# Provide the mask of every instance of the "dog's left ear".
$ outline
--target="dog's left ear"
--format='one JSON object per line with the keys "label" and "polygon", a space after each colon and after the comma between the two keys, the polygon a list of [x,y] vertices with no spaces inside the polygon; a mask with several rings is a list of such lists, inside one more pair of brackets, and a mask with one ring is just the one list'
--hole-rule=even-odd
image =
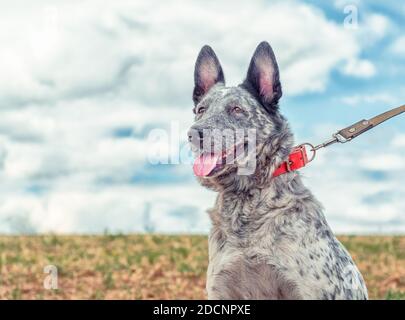
{"label": "dog's left ear", "polygon": [[220,63],[215,53],[211,47],[206,44],[200,51],[195,64],[194,78],[195,86],[193,92],[193,101],[196,106],[202,98],[209,90],[214,85],[219,82],[225,83],[224,74]]}
{"label": "dog's left ear", "polygon": [[277,62],[273,51],[270,45],[264,41],[259,44],[255,51],[250,63],[246,78],[244,82],[244,85],[254,90],[256,94],[260,97],[262,103],[266,109],[270,112],[277,108],[278,102],[282,95],[282,90],[279,78],[279,71]]}

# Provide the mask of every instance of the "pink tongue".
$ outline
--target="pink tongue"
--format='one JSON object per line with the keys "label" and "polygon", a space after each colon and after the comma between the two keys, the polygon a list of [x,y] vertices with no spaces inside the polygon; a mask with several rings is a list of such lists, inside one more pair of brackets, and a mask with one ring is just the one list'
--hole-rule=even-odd
{"label": "pink tongue", "polygon": [[217,163],[220,158],[220,154],[212,154],[206,153],[208,154],[203,153],[205,154],[201,154],[198,158],[196,158],[193,166],[193,170],[196,176],[205,176],[209,175],[216,166]]}

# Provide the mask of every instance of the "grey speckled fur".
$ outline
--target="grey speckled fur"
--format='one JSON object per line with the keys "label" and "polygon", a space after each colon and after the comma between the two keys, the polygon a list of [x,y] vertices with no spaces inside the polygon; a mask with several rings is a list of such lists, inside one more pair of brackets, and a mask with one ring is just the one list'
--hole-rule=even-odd
{"label": "grey speckled fur", "polygon": [[[367,291],[362,277],[349,254],[333,234],[324,217],[321,205],[303,184],[298,172],[292,172],[273,178],[272,173],[281,162],[286,160],[294,142],[287,122],[278,110],[278,101],[281,97],[281,88],[276,60],[270,46],[264,41],[258,47],[251,61],[246,79],[242,84],[236,87],[225,87],[225,80],[219,61],[211,48],[207,46],[203,47],[196,61],[194,99],[196,118],[192,130],[256,128],[257,163],[255,172],[250,175],[237,175],[237,164],[226,165],[219,171],[208,177],[198,178],[202,185],[216,191],[218,195],[215,205],[209,212],[213,225],[209,237],[209,263],[206,287],[209,299],[368,299]],[[241,108],[234,112],[235,105]]]}

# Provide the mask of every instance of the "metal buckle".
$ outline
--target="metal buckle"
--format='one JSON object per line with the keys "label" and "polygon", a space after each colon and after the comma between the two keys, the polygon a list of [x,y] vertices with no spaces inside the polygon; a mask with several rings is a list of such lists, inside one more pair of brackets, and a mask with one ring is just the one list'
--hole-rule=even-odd
{"label": "metal buckle", "polygon": [[345,143],[351,140],[353,138],[347,139],[342,136],[342,135],[337,132],[338,133],[333,134],[333,136],[337,141],[337,142],[341,143]]}
{"label": "metal buckle", "polygon": [[311,148],[310,151],[312,151],[312,157],[310,158],[308,158],[308,163],[314,160],[314,159],[316,155],[316,150],[317,150],[315,146],[310,143],[305,143],[302,145],[307,145]]}
{"label": "metal buckle", "polygon": [[306,142],[301,144],[297,147],[302,146],[304,146],[305,149],[305,145],[309,146],[311,148],[310,151],[312,151],[312,157],[307,159],[307,163],[312,162],[316,155],[316,152],[317,148],[313,145],[310,143]]}
{"label": "metal buckle", "polygon": [[286,160],[286,164],[287,172],[291,172],[292,171],[291,168],[292,161],[288,160],[287,162]]}

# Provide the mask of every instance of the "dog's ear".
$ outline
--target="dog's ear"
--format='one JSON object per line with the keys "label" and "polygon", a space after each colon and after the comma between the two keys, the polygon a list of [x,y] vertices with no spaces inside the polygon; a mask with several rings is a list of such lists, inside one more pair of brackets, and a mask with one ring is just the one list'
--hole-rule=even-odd
{"label": "dog's ear", "polygon": [[277,62],[273,51],[270,45],[264,41],[259,44],[255,51],[250,63],[246,78],[243,84],[254,91],[254,92],[260,99],[265,108],[270,112],[278,108],[278,102],[282,95],[282,90],[279,78],[279,71]]}
{"label": "dog's ear", "polygon": [[196,61],[194,73],[194,78],[195,86],[193,92],[193,100],[195,105],[197,105],[201,99],[209,90],[212,86],[219,82],[225,83],[225,80],[222,68],[218,59],[215,53],[211,47],[206,44],[200,51]]}

